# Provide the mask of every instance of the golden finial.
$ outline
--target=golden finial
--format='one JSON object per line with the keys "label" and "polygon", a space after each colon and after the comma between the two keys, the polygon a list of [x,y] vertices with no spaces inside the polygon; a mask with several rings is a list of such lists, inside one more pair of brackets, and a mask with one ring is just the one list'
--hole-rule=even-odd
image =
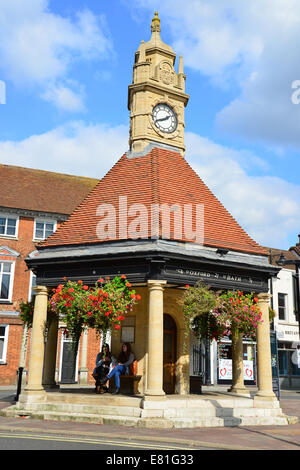
{"label": "golden finial", "polygon": [[158,12],[157,11],[153,14],[155,15],[153,19],[152,18],[151,31],[154,32],[160,32],[160,20],[158,16]]}

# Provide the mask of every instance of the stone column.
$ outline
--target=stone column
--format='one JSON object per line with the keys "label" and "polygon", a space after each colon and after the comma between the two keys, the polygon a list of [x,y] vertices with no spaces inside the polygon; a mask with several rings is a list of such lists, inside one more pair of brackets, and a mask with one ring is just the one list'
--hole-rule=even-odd
{"label": "stone column", "polygon": [[81,352],[81,356],[80,375],[79,382],[82,386],[88,384],[88,377],[87,358],[88,338],[88,328],[84,328],[83,334],[82,335]]}
{"label": "stone column", "polygon": [[257,364],[258,386],[258,391],[255,396],[255,399],[277,400],[272,388],[272,377],[271,358],[270,335],[269,308],[269,304],[270,294],[266,293],[260,293],[258,296],[258,306],[262,314],[262,320],[264,321],[258,323],[257,334]]}
{"label": "stone column", "polygon": [[149,292],[148,331],[148,356],[147,379],[147,388],[145,394],[147,396],[155,396],[161,398],[165,396],[165,392],[163,390],[163,287],[166,283],[166,281],[156,280],[149,280],[148,283]]}
{"label": "stone column", "polygon": [[228,391],[232,393],[241,394],[250,396],[249,392],[246,388],[244,384],[244,378],[243,355],[243,337],[241,333],[236,329],[232,331],[232,386]]}
{"label": "stone column", "polygon": [[46,286],[37,286],[35,289],[36,294],[33,317],[33,322],[31,335],[30,356],[29,362],[28,381],[24,391],[26,396],[30,395],[45,394],[42,384],[43,367],[44,359],[44,335],[47,316],[47,308],[48,294]]}
{"label": "stone column", "polygon": [[43,385],[50,387],[55,387],[56,385],[55,377],[56,361],[57,351],[58,329],[58,318],[54,318],[50,321],[45,350],[45,361],[43,379]]}

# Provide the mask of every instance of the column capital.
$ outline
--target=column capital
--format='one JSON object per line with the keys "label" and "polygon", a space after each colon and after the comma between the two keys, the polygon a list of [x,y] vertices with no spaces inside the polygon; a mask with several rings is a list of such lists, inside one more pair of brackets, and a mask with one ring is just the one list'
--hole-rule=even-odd
{"label": "column capital", "polygon": [[154,287],[163,288],[167,283],[167,281],[165,280],[148,280],[147,283],[148,287],[152,287],[156,288]]}
{"label": "column capital", "polygon": [[37,286],[33,289],[37,295],[47,295],[48,297],[48,288],[45,286]]}
{"label": "column capital", "polygon": [[259,303],[266,302],[264,303],[269,303],[270,298],[271,300],[272,295],[268,293],[259,293],[257,296],[259,300]]}

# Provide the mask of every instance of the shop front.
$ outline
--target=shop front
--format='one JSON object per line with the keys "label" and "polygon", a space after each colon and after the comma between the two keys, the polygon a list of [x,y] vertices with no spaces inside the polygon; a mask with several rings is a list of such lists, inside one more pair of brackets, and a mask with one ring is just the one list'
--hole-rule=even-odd
{"label": "shop front", "polygon": [[300,389],[300,346],[298,326],[291,326],[277,325],[276,330],[277,330],[278,350],[279,372],[280,387],[282,390],[295,389]]}
{"label": "shop front", "polygon": [[[217,379],[217,384],[224,385],[232,385],[232,345],[230,339],[224,339],[220,342],[218,342],[217,347],[216,375]],[[245,385],[256,385],[257,381],[256,366],[256,343],[250,340],[244,339],[243,342],[243,353],[244,381]]]}

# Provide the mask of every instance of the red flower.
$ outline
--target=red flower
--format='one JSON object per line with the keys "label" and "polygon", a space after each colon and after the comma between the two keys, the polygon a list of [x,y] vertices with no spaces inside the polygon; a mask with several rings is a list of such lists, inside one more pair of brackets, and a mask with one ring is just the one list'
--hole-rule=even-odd
{"label": "red flower", "polygon": [[187,284],[184,286],[187,288],[189,288],[189,285]]}
{"label": "red flower", "polygon": [[139,294],[137,294],[136,297],[137,300],[140,300],[141,299],[141,295]]}
{"label": "red flower", "polygon": [[83,284],[83,281],[82,280],[78,280],[78,284]]}
{"label": "red flower", "polygon": [[120,329],[120,325],[116,324],[115,327],[116,330]]}
{"label": "red flower", "polygon": [[131,294],[130,296],[133,300],[134,299],[136,298],[135,294]]}
{"label": "red flower", "polygon": [[126,284],[126,287],[131,287],[131,285],[128,281]]}
{"label": "red flower", "polygon": [[84,290],[88,290],[88,286],[86,285],[84,285],[83,288]]}
{"label": "red flower", "polygon": [[121,275],[121,279],[126,279],[126,276],[125,275]]}
{"label": "red flower", "polygon": [[69,293],[74,292],[74,288],[69,288],[68,291]]}

